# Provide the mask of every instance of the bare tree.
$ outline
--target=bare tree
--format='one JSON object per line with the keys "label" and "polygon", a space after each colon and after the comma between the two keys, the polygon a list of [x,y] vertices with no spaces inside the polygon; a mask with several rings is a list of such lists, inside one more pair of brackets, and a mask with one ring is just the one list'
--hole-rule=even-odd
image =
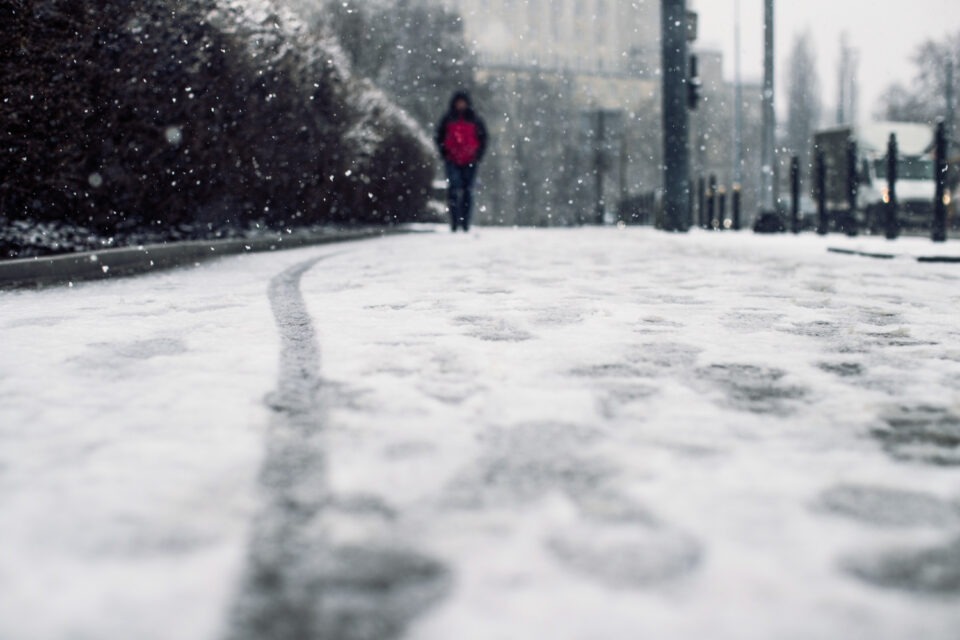
{"label": "bare tree", "polygon": [[[909,87],[899,83],[891,85],[881,97],[876,113],[877,117],[890,120],[932,123],[938,118],[946,115],[947,106],[946,101],[949,64],[952,60],[954,69],[960,69],[960,31],[940,40],[929,40],[918,47],[913,57],[917,73]],[[959,123],[955,121],[954,126],[955,132]]]}
{"label": "bare tree", "polygon": [[934,119],[935,106],[915,92],[901,83],[895,83],[887,88],[880,98],[880,103],[875,113],[878,119],[900,122],[916,122],[927,123]]}

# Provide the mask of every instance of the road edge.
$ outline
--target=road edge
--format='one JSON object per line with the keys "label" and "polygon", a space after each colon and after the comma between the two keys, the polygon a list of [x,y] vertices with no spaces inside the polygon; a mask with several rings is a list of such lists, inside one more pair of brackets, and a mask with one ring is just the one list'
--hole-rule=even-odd
{"label": "road edge", "polygon": [[125,277],[191,265],[226,256],[274,251],[361,240],[410,233],[424,233],[429,231],[404,227],[347,230],[324,233],[298,233],[251,239],[233,239],[210,241],[195,241],[121,248],[13,260],[0,262],[0,290],[32,288],[70,284],[77,282]]}
{"label": "road edge", "polygon": [[926,264],[936,263],[939,264],[951,264],[960,263],[960,256],[936,255],[910,256],[912,255],[862,251],[835,247],[828,247],[828,253],[884,260],[907,259]]}

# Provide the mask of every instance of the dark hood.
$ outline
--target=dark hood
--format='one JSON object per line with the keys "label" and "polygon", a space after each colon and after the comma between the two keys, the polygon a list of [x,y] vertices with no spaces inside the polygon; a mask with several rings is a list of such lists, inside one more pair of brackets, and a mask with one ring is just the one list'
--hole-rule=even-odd
{"label": "dark hood", "polygon": [[468,111],[473,112],[473,103],[470,94],[466,91],[456,91],[450,101],[449,110],[452,114],[454,112],[456,103],[460,100],[465,100],[468,106]]}

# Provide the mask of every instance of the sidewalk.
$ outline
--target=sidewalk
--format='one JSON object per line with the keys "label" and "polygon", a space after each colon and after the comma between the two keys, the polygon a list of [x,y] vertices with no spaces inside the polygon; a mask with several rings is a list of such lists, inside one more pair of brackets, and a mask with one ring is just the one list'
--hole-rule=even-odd
{"label": "sidewalk", "polygon": [[[62,637],[69,632],[103,639],[222,638],[234,620],[285,615],[270,602],[250,597],[250,561],[266,555],[291,582],[292,603],[321,623],[334,607],[349,621],[363,614],[410,640],[521,638],[632,640],[763,640],[787,638],[955,639],[960,622],[960,274],[954,265],[858,259],[826,252],[839,238],[695,232],[677,237],[644,229],[480,230],[474,235],[410,235],[345,246],[242,256],[139,278],[36,291],[0,292],[0,513],[0,577],[0,620],[0,637]],[[286,360],[275,321],[289,313],[286,327],[316,341],[320,361]],[[295,298],[267,301],[270,280]],[[284,504],[310,505],[286,514]]]}

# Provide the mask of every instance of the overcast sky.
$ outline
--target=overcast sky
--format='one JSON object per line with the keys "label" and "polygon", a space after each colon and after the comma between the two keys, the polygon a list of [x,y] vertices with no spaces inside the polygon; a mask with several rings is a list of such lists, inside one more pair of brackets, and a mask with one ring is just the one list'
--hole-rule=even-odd
{"label": "overcast sky", "polygon": [[[827,118],[832,117],[836,112],[837,76],[841,32],[848,32],[851,45],[860,51],[861,118],[869,118],[875,109],[879,96],[892,81],[901,81],[908,85],[913,76],[912,55],[918,45],[929,38],[938,38],[960,31],[960,3],[956,0],[779,0],[776,4],[776,37],[778,73],[783,70],[796,35],[809,28],[816,42],[820,80]],[[734,26],[734,0],[694,0],[689,4],[700,13],[700,45],[720,49],[726,53],[725,67],[728,77],[733,78]],[[762,79],[762,51],[763,0],[740,0],[743,23],[743,67],[745,80]],[[778,78],[778,111],[783,109],[784,82]]]}

